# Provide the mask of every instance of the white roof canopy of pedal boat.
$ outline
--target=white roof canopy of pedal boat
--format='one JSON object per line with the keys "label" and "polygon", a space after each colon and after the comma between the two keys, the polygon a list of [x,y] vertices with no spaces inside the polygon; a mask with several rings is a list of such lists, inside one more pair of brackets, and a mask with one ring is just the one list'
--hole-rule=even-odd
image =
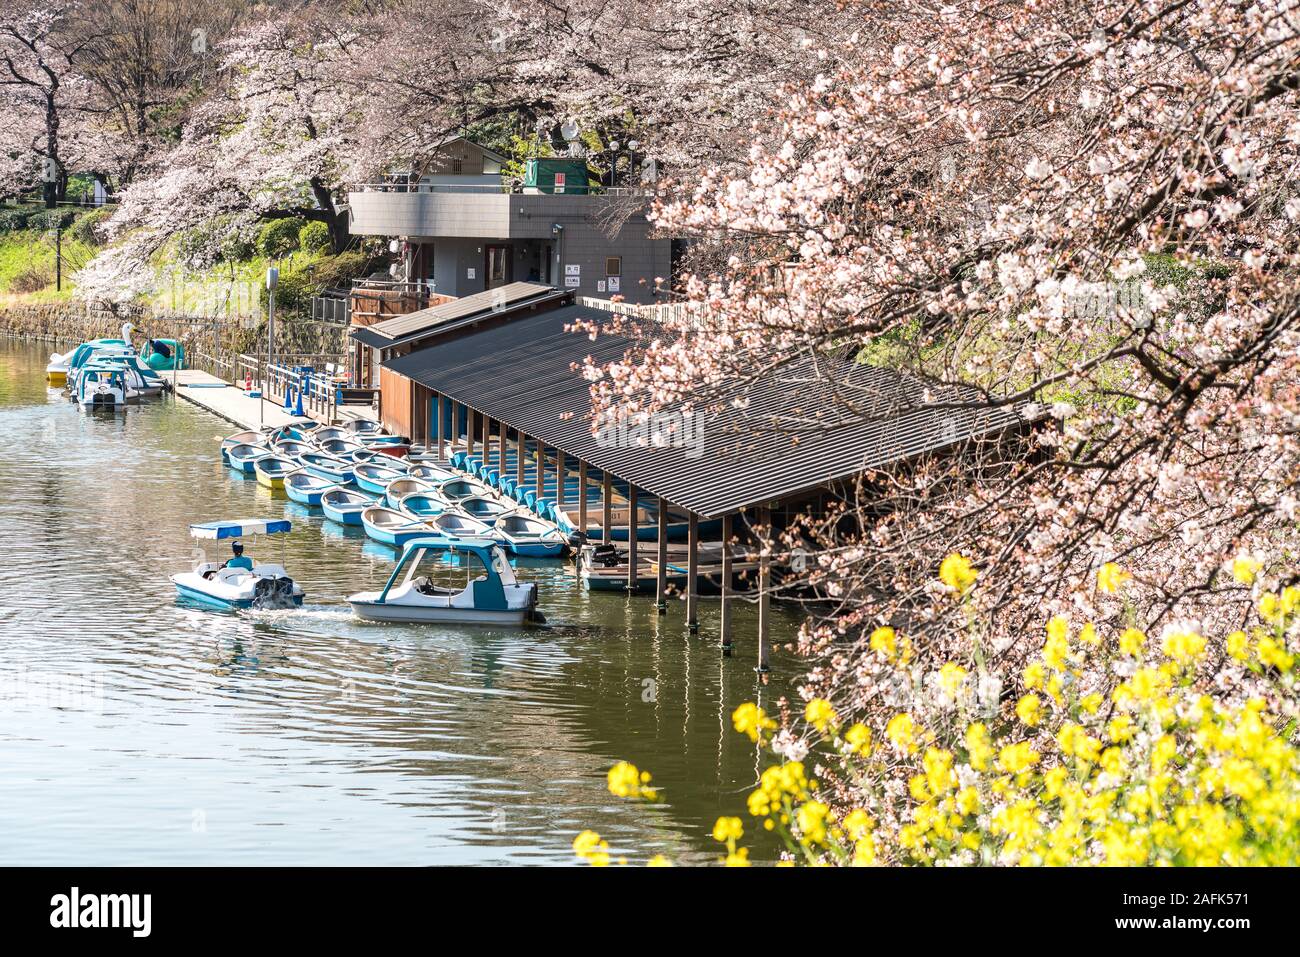
{"label": "white roof canopy of pedal boat", "polygon": [[193,538],[219,540],[246,537],[262,534],[277,534],[290,532],[293,524],[288,520],[269,520],[247,519],[246,520],[224,521],[196,524],[190,525],[190,533]]}

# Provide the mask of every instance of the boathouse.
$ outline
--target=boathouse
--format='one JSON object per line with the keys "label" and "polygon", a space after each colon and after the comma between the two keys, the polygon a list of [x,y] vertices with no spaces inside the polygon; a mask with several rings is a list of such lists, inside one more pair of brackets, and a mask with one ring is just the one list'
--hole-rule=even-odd
{"label": "boathouse", "polygon": [[[734,539],[743,534],[756,544],[767,540],[793,513],[850,493],[850,484],[864,473],[980,442],[1002,443],[1026,436],[1042,415],[1035,407],[953,408],[975,392],[931,383],[842,356],[789,364],[781,372],[761,378],[715,408],[669,407],[647,420],[592,432],[589,383],[581,370],[588,356],[600,365],[635,354],[643,344],[626,334],[612,311],[566,300],[527,300],[529,307],[504,309],[493,322],[477,311],[395,335],[379,362],[394,391],[384,404],[407,403],[412,409],[412,439],[437,447],[440,456],[473,464],[511,496],[583,534],[589,541],[639,543],[626,546],[626,588],[640,591],[648,565],[661,612],[667,605],[670,539],[683,530],[686,616],[691,631],[698,630],[700,553],[703,536],[714,540],[721,592],[721,641],[729,653]],[[766,671],[772,559],[768,549],[756,546],[752,553],[759,603],[758,668]],[[417,334],[421,347],[403,351],[395,344]],[[852,395],[853,415],[839,399]]]}
{"label": "boathouse", "polygon": [[430,432],[428,413],[431,395],[425,386],[390,371],[385,365],[387,361],[424,348],[436,340],[449,340],[474,330],[501,323],[572,300],[572,293],[536,283],[519,282],[457,299],[451,299],[426,308],[370,324],[354,322],[350,334],[349,359],[352,381],[372,385],[379,390],[378,415],[385,428],[396,434],[427,438]]}
{"label": "boathouse", "polygon": [[441,143],[433,159],[420,174],[393,174],[348,193],[349,229],[353,236],[389,237],[398,255],[394,276],[403,295],[415,298],[441,295],[461,297],[523,281],[545,283],[581,295],[621,295],[631,302],[651,302],[659,298],[659,282],[672,274],[673,241],[656,235],[646,215],[646,197],[639,188],[609,187],[594,183],[580,158],[543,158],[529,162],[529,169],[548,164],[569,170],[518,179],[506,171],[507,158],[460,136]]}

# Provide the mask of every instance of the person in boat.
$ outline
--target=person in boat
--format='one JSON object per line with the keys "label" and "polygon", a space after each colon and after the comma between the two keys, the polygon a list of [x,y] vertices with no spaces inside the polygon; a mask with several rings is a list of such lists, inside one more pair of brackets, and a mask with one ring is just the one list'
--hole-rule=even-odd
{"label": "person in boat", "polygon": [[235,541],[231,544],[233,556],[225,562],[224,567],[229,568],[243,569],[251,571],[254,566],[252,559],[244,555],[242,543],[238,541]]}

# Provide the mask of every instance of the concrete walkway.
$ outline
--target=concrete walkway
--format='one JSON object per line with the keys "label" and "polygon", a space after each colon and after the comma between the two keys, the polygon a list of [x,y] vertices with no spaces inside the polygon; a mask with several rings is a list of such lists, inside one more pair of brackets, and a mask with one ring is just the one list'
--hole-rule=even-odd
{"label": "concrete walkway", "polygon": [[[243,390],[201,370],[191,369],[175,372],[176,390],[179,397],[195,404],[244,429],[257,429],[263,426],[276,427],[299,421],[303,418],[289,414],[280,404],[269,400],[249,397]],[[340,421],[374,416],[371,408],[338,407],[336,418]],[[167,373],[167,381],[171,383],[171,374]]]}

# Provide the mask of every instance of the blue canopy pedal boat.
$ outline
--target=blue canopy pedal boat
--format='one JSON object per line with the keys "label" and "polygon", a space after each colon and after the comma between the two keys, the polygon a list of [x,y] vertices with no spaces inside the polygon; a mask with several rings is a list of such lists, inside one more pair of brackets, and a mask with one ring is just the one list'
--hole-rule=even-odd
{"label": "blue canopy pedal boat", "polygon": [[[425,536],[409,541],[383,590],[362,592],[349,596],[348,600],[355,614],[365,620],[384,622],[449,623],[517,626],[545,621],[537,608],[537,584],[518,582],[502,549],[492,541],[470,539],[452,542],[437,536]],[[417,574],[425,557],[435,558],[449,550],[459,556],[467,569],[465,587],[447,587],[432,582],[428,576]]]}
{"label": "blue canopy pedal boat", "polygon": [[124,409],[127,401],[127,388],[124,369],[103,365],[91,365],[84,368],[77,382],[75,400],[82,409],[95,411],[100,410],[115,411]]}
{"label": "blue canopy pedal boat", "polygon": [[362,526],[362,511],[376,504],[376,500],[370,496],[354,490],[337,487],[321,493],[320,505],[326,518],[341,525]]}
{"label": "blue canopy pedal boat", "polygon": [[[267,608],[288,608],[303,604],[304,591],[289,576],[282,564],[254,563],[253,569],[233,568],[206,560],[197,564],[192,571],[170,575],[179,597],[226,609]],[[292,526],[289,520],[250,520],[222,521],[190,525],[191,537],[202,540],[230,540],[248,538],[261,534],[269,535],[289,533]]]}

